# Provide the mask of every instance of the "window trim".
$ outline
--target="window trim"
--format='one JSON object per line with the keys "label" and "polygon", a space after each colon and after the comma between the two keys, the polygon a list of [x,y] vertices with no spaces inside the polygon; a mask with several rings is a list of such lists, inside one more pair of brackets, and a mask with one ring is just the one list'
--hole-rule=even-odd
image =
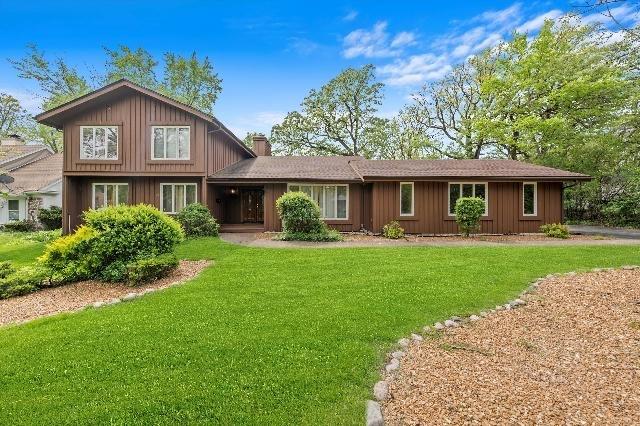
{"label": "window trim", "polygon": [[[92,184],[92,209],[96,209],[95,202],[95,190],[96,186],[101,186],[99,185],[105,186],[105,194],[106,192],[106,186],[108,185],[123,186],[127,186],[129,190],[129,182],[96,182]],[[116,187],[116,199],[117,197],[116,205],[128,204],[129,192],[128,190],[127,194],[127,200],[124,202],[120,202],[118,194],[119,193]],[[99,208],[107,207],[106,203],[104,206],[98,207]]]}
{"label": "window trim", "polygon": [[292,182],[287,184],[287,192],[291,192],[290,189],[291,186],[332,186],[336,187],[336,203],[334,211],[337,216],[337,187],[346,187],[346,213],[344,218],[332,217],[323,217],[323,212],[321,209],[321,219],[325,221],[345,221],[349,220],[350,214],[350,184],[322,183],[306,183],[304,182],[300,183]]}
{"label": "window trim", "polygon": [[[120,133],[120,126],[116,125],[95,125],[88,124],[84,125],[79,125],[79,137],[80,135],[79,144],[79,160],[83,162],[88,161],[101,161],[114,162],[119,161]],[[95,152],[95,129],[102,128],[106,129],[110,128],[116,128],[116,158],[107,158],[108,149],[108,145],[105,148],[105,158],[99,158],[93,157],[89,158],[83,157],[84,150],[82,149],[83,139],[83,130],[86,128],[94,128],[94,154]],[[106,136],[106,130],[105,131],[105,138]],[[106,143],[108,144],[107,140]]]}
{"label": "window trim", "polygon": [[450,191],[451,185],[460,185],[460,194],[462,198],[462,185],[467,184],[473,184],[473,196],[475,196],[475,184],[485,184],[485,211],[482,217],[489,217],[489,183],[486,181],[456,181],[452,182],[448,182],[446,197],[447,197],[447,213],[448,217],[456,217],[455,213],[451,213],[451,208],[450,201],[451,203],[450,195]]}
{"label": "window trim", "polygon": [[[20,221],[21,214],[21,206],[20,199],[18,198],[11,198],[7,199],[7,221],[10,222],[16,221]],[[15,201],[19,204],[17,210],[13,209],[10,209],[9,204],[11,201]],[[18,219],[11,219],[10,215],[13,210],[13,212],[17,211],[18,215]]]}
{"label": "window trim", "polygon": [[172,192],[172,198],[175,196],[175,186],[181,185],[185,186],[184,195],[184,206],[187,207],[186,200],[186,186],[189,185],[195,186],[195,203],[198,203],[198,183],[194,182],[165,182],[160,184],[160,206],[159,210],[165,214],[174,215],[180,212],[175,211],[175,206],[172,199],[172,211],[168,212],[163,210],[164,204],[164,195],[163,186],[169,186],[173,187]]}
{"label": "window trim", "polygon": [[[400,216],[405,217],[410,216],[414,216],[415,214],[415,189],[414,182],[400,182],[399,187],[399,206]],[[410,185],[411,187],[411,209],[410,213],[403,213],[402,210],[402,186],[404,185]]]}
{"label": "window trim", "polygon": [[[191,139],[192,135],[191,128],[192,126],[188,124],[184,125],[176,124],[170,124],[166,125],[151,125],[150,140],[151,160],[163,162],[164,161],[191,161]],[[189,154],[186,158],[174,157],[169,158],[165,156],[166,157],[155,157],[155,142],[154,138],[155,130],[159,128],[165,129],[164,146],[164,151],[166,156],[167,137],[166,139],[166,130],[172,128],[176,129],[180,133],[178,129],[183,128],[189,128],[189,136],[187,145]],[[179,154],[179,145],[176,145],[176,153]],[[179,137],[177,143],[179,144]]]}
{"label": "window trim", "polygon": [[[538,183],[531,181],[527,181],[522,183],[522,213],[523,217],[534,217],[538,215]],[[534,185],[534,212],[529,214],[525,213],[525,190],[524,192],[525,185]]]}

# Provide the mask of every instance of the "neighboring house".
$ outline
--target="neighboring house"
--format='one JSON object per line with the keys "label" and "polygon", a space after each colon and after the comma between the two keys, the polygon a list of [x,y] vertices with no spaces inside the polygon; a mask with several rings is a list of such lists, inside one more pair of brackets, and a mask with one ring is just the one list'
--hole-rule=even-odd
{"label": "neighboring house", "polygon": [[282,227],[275,208],[275,200],[286,191],[304,191],[320,204],[323,217],[330,226],[343,231],[368,230],[379,233],[384,224],[397,219],[407,232],[435,234],[457,232],[453,207],[459,196],[476,196],[486,200],[486,213],[482,220],[482,233],[536,232],[541,224],[562,221],[563,182],[589,180],[586,175],[508,160],[367,160],[360,157],[273,157],[266,137],[255,137],[252,151],[214,117],[155,92],[125,80],[121,80],[37,116],[39,122],[64,131],[63,203],[64,231],[72,230],[80,224],[82,211],[107,205],[149,203],[169,214],[174,214],[187,204],[198,202],[205,204],[223,225],[223,230],[255,230],[278,231]]}
{"label": "neighboring house", "polygon": [[62,205],[62,155],[53,153],[50,149],[42,145],[25,145],[23,141],[14,137],[0,140],[0,173],[10,177],[11,182],[0,183],[0,225],[12,221],[29,219],[37,220],[39,209]]}

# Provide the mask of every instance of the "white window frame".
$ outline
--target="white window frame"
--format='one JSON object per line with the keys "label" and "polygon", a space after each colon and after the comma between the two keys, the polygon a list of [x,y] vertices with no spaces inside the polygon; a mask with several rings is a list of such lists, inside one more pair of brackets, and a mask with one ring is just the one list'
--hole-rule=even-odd
{"label": "white window frame", "polygon": [[[80,126],[80,159],[83,160],[110,161],[117,161],[119,158],[119,126],[115,125],[87,125],[85,126]],[[105,158],[97,158],[95,155],[95,131],[99,128],[105,128],[105,142],[107,145],[105,145]],[[94,151],[94,157],[87,157],[84,155],[83,142],[83,134],[85,128],[89,128],[93,129]],[[107,158],[108,152],[108,147],[107,129],[111,128],[115,129],[116,137],[116,158]]]}
{"label": "white window frame", "polygon": [[[189,182],[184,183],[182,182],[175,183],[160,183],[160,209],[163,213],[172,215],[178,213],[178,211],[175,211],[175,204],[173,199],[175,194],[175,186],[185,186],[185,188],[183,192],[184,196],[183,204],[186,208],[187,205],[186,200],[186,186],[194,186],[195,188],[195,199],[194,203],[198,203],[198,184]],[[172,187],[172,211],[168,212],[163,210],[164,206],[164,192],[163,187],[168,186]]]}
{"label": "white window frame", "polygon": [[[538,214],[537,206],[538,202],[538,198],[537,194],[538,190],[537,186],[537,182],[523,182],[522,187],[522,212],[523,216],[530,217],[537,216]],[[534,212],[529,214],[525,213],[525,193],[524,191],[525,185],[533,185],[534,189]]]}
{"label": "white window frame", "polygon": [[[326,217],[324,215],[324,209],[325,208],[321,209],[321,214],[320,216],[322,220],[343,221],[348,221],[350,212],[350,205],[349,201],[350,197],[350,191],[349,184],[344,184],[326,183],[322,184],[312,183],[287,183],[287,192],[290,192],[290,186],[299,186],[322,187],[331,186],[336,187],[336,202],[333,209],[334,217]],[[340,218],[336,217],[337,215],[337,187],[346,187],[346,213],[344,218]],[[323,208],[326,201],[326,196],[326,192],[323,191],[323,197],[325,197],[323,201]]]}
{"label": "white window frame", "polygon": [[[399,191],[399,198],[400,216],[414,216],[415,205],[415,201],[414,182],[400,182]],[[402,213],[402,186],[405,185],[410,185],[411,187],[411,209],[410,213]]]}
{"label": "white window frame", "polygon": [[451,213],[451,206],[450,191],[451,185],[460,185],[460,195],[462,198],[462,185],[469,184],[473,185],[473,192],[472,196],[475,197],[475,184],[481,184],[485,185],[485,209],[484,213],[482,217],[487,217],[489,212],[489,186],[488,182],[481,182],[477,181],[475,182],[448,182],[447,193],[447,214],[451,217],[455,217],[455,213]]}
{"label": "white window frame", "polygon": [[[125,186],[129,187],[129,184],[125,182],[104,182],[100,183],[92,183],[92,208],[96,210],[95,200],[96,186],[105,186],[104,190],[105,198],[106,200],[106,186],[116,186],[116,205],[127,204],[129,199],[123,201],[119,200],[119,192],[117,187],[121,186]],[[106,204],[97,208],[107,207],[108,206],[105,202]],[[126,194],[129,195],[129,192]]]}
{"label": "white window frame", "polygon": [[[7,201],[7,221],[9,222],[16,221],[20,221],[21,219],[22,206],[19,198],[9,198]],[[9,203],[12,201],[16,201],[18,204],[18,210],[17,208],[18,218],[16,219],[11,219],[10,215],[12,211],[17,211],[15,210],[11,210],[9,207]]]}
{"label": "white window frame", "polygon": [[[157,126],[151,126],[151,154],[152,160],[163,161],[186,161],[190,160],[191,148],[191,125],[159,125]],[[176,157],[166,157],[167,149],[167,129],[176,129],[177,134]],[[188,141],[187,146],[188,152],[188,156],[184,158],[179,157],[179,128],[187,128],[189,133]],[[155,157],[155,129],[164,129],[164,149],[165,157]]]}

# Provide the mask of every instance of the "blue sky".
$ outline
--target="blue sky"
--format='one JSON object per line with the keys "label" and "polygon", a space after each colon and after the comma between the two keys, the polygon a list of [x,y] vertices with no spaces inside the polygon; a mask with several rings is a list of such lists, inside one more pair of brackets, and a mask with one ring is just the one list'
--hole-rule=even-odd
{"label": "blue sky", "polygon": [[440,77],[452,66],[485,47],[491,46],[508,37],[514,29],[535,33],[546,17],[555,18],[571,10],[575,2],[557,1],[492,1],[332,2],[278,2],[134,1],[81,2],[0,0],[0,15],[2,19],[2,40],[0,44],[0,90],[17,96],[30,112],[38,112],[39,100],[36,86],[17,77],[15,71],[6,59],[22,57],[27,43],[35,43],[50,57],[61,56],[84,71],[102,70],[105,58],[102,46],[113,48],[123,43],[133,48],[143,47],[159,58],[166,50],[186,55],[194,51],[201,57],[208,56],[223,81],[223,90],[215,107],[215,115],[242,138],[248,130],[269,133],[272,124],[281,120],[287,112],[295,109],[310,89],[318,87],[345,68],[370,63],[376,65],[379,79],[385,83],[385,101],[379,113],[384,116],[393,115],[422,84]]}

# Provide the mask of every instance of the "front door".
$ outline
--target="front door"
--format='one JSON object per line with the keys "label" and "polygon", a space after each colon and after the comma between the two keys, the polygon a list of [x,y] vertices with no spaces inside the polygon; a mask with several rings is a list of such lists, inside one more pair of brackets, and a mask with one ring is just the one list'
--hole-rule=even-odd
{"label": "front door", "polygon": [[263,190],[257,189],[243,189],[241,192],[241,201],[242,223],[262,223],[264,211],[263,206]]}

